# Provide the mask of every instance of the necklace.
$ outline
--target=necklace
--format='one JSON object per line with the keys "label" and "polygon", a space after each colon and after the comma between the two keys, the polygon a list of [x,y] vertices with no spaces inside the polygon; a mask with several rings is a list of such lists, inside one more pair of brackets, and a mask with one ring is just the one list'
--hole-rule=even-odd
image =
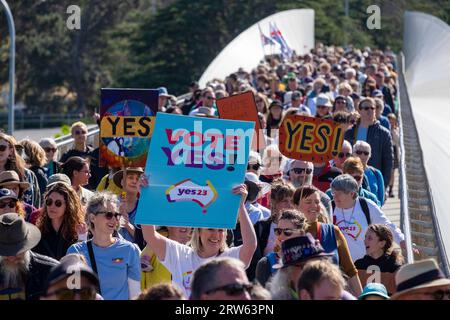
{"label": "necklace", "polygon": [[342,207],[341,210],[342,214],[345,225],[345,231],[347,232],[349,228],[349,224],[350,225],[354,215],[354,211],[356,206],[356,201],[353,206],[351,215],[349,219],[350,220],[347,220],[344,212],[344,210]]}

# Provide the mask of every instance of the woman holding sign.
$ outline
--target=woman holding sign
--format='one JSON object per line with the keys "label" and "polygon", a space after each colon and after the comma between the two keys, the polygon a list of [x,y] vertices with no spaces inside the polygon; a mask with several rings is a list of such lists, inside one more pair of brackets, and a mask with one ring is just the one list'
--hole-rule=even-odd
{"label": "woman holding sign", "polygon": [[190,296],[190,280],[193,273],[201,264],[215,257],[222,256],[231,257],[242,260],[247,267],[249,265],[256,247],[257,243],[255,232],[245,208],[245,200],[248,194],[245,184],[240,184],[232,190],[234,194],[241,195],[241,199],[239,207],[239,218],[243,245],[236,247],[228,248],[226,244],[226,229],[198,228],[194,229],[191,242],[191,246],[185,245],[169,239],[156,232],[155,226],[142,226],[143,234],[149,248],[153,250],[163,265],[169,270],[172,275],[172,281],[185,291],[186,296]]}

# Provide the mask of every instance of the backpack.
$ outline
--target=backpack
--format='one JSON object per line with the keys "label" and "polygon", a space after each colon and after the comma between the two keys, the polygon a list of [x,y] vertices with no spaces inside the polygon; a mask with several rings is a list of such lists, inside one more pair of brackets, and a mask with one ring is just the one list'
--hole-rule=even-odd
{"label": "backpack", "polygon": [[[365,198],[359,197],[359,202],[363,212],[366,218],[366,219],[369,226],[371,224],[371,220],[369,208],[367,202]],[[332,207],[333,213],[335,208],[335,203],[333,199],[331,202],[332,203]]]}

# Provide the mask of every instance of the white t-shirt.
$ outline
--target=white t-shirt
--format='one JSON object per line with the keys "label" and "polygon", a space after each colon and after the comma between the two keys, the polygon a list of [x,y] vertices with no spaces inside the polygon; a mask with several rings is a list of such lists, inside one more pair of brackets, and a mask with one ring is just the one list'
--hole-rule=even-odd
{"label": "white t-shirt", "polygon": [[[204,258],[199,257],[197,253],[190,247],[169,239],[166,243],[166,250],[165,259],[161,263],[169,270],[172,275],[172,282],[184,291],[185,295],[189,298],[191,292],[190,287],[190,282],[194,271],[202,264],[216,257]],[[242,246],[227,249],[219,256],[224,257],[230,257],[239,259],[240,250]]]}
{"label": "white t-shirt", "polygon": [[[334,224],[338,226],[346,239],[353,262],[363,257],[366,253],[364,241],[366,232],[368,228],[368,224],[364,212],[363,212],[358,198],[354,207],[348,209],[334,208],[333,217]],[[404,239],[404,235],[398,227],[390,221],[377,205],[372,200],[366,199],[369,210],[372,224],[382,224],[388,226],[393,233],[395,242],[399,243]]]}

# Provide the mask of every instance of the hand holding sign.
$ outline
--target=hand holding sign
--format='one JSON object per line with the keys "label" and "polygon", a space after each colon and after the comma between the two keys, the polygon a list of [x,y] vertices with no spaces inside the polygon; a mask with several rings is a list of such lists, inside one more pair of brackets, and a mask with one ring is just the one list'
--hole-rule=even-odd
{"label": "hand holding sign", "polygon": [[330,120],[325,120],[317,118],[297,115],[289,115],[284,118],[279,129],[279,148],[281,153],[287,157],[300,160],[309,161],[316,163],[322,163],[330,160],[340,152],[344,136],[344,129],[338,124]]}

